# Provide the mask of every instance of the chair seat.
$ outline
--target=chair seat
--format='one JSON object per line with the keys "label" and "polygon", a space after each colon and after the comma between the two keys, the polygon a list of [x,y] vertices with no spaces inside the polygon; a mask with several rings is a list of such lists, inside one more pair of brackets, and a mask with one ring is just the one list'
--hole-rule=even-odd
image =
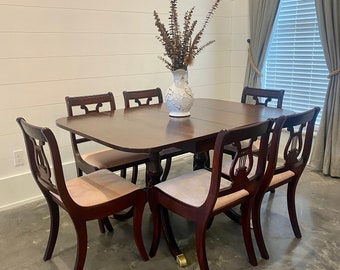
{"label": "chair seat", "polygon": [[[280,186],[280,184],[286,181],[295,175],[296,174],[292,171],[290,170],[280,173],[274,174],[271,181],[270,182],[268,188],[269,190],[271,187],[275,187]],[[258,160],[257,156],[254,156],[254,160],[255,168],[258,161]],[[230,168],[230,162],[226,162],[227,166],[225,167]],[[255,170],[252,170],[250,174],[251,175],[255,174]]]}
{"label": "chair seat", "polygon": [[272,187],[280,185],[280,183],[284,182],[294,176],[296,174],[293,171],[290,170],[277,174],[274,175],[269,185],[269,188]]}
{"label": "chair seat", "polygon": [[[155,186],[162,191],[170,196],[179,200],[187,204],[192,206],[197,207],[201,206],[205,201],[208,195],[210,186],[211,172],[201,169],[183,175],[170,180],[165,181],[160,183]],[[217,210],[222,204],[224,208],[229,202],[233,202],[236,198],[240,198],[250,195],[246,190],[241,190],[235,193],[218,198],[215,205],[214,210]],[[231,182],[227,180],[222,178],[221,181],[220,188],[226,188],[230,186]]]}
{"label": "chair seat", "polygon": [[111,168],[116,168],[120,166],[126,167],[127,164],[131,164],[140,161],[142,164],[148,160],[148,154],[126,152],[108,148],[109,149],[105,149],[97,151],[84,154],[82,157],[85,161],[95,167],[100,169]]}
{"label": "chair seat", "polygon": [[111,201],[139,189],[139,187],[129,181],[123,180],[122,178],[108,170],[99,170],[95,172],[88,175],[72,179],[67,181],[66,184],[68,191],[72,199],[79,205],[85,207],[94,206]]}

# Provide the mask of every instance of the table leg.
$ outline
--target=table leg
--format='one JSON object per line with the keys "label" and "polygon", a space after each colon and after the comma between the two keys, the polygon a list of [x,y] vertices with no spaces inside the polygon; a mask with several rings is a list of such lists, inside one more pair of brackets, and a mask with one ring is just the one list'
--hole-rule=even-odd
{"label": "table leg", "polygon": [[210,168],[210,159],[209,152],[202,152],[194,155],[193,168],[195,170],[201,169],[204,168]]}
{"label": "table leg", "polygon": [[146,188],[148,189],[157,184],[160,182],[161,174],[162,176],[163,170],[161,164],[160,154],[157,152],[153,152],[155,153],[150,153],[150,160],[146,165]]}
{"label": "table leg", "polygon": [[[164,237],[168,246],[169,250],[176,260],[179,266],[186,266],[187,262],[182,252],[179,248],[176,242],[170,223],[169,217],[168,210],[162,207],[161,212],[161,224]],[[163,170],[161,165],[161,161],[159,153],[150,153],[150,161],[147,165],[147,181],[146,185],[147,189],[152,188],[152,186],[160,182],[160,180]]]}

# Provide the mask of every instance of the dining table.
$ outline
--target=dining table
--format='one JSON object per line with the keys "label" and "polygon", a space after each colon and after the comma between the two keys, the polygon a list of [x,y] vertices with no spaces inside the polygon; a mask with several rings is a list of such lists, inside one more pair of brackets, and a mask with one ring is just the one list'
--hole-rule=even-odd
{"label": "dining table", "polygon": [[[164,103],[125,109],[118,109],[112,112],[91,113],[83,115],[64,117],[56,120],[56,126],[109,147],[123,151],[139,153],[148,153],[149,161],[146,165],[147,176],[145,186],[146,191],[160,182],[163,169],[161,165],[161,153],[174,147],[184,151],[194,153],[194,169],[202,168],[209,165],[209,158],[208,151],[213,149],[217,134],[224,129],[230,129],[266,120],[270,118],[275,119],[283,115],[288,115],[293,113],[292,111],[270,107],[247,104],[218,99],[202,98],[196,98],[190,111],[190,116],[181,118],[170,117],[167,105]],[[181,266],[186,265],[186,259],[177,245],[171,228],[169,224],[169,215],[164,211],[162,220],[165,239],[172,254]]]}

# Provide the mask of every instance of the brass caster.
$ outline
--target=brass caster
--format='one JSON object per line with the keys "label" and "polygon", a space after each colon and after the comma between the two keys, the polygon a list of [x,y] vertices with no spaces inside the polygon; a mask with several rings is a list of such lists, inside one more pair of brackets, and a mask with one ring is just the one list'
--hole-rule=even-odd
{"label": "brass caster", "polygon": [[180,254],[176,256],[176,260],[177,264],[181,267],[183,267],[187,265],[187,261],[184,255],[185,254]]}

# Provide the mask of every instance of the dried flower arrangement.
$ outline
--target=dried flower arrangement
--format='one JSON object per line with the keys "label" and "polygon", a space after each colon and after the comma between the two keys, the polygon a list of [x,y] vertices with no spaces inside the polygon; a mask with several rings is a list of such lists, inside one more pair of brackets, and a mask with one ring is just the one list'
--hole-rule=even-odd
{"label": "dried flower arrangement", "polygon": [[193,7],[185,13],[184,20],[183,33],[180,29],[178,20],[177,5],[177,0],[170,0],[170,6],[169,29],[167,30],[165,26],[161,21],[157,12],[154,11],[155,24],[160,34],[156,38],[161,42],[165,49],[164,56],[170,57],[170,61],[163,57],[159,57],[166,65],[166,67],[172,71],[179,69],[187,70],[188,65],[192,64],[195,57],[206,47],[215,42],[215,40],[211,40],[203,45],[199,46],[203,33],[212,16],[217,8],[219,3],[222,0],[216,0],[206,17],[203,26],[199,32],[192,38],[197,24],[197,20],[192,20],[192,18],[195,7]]}

